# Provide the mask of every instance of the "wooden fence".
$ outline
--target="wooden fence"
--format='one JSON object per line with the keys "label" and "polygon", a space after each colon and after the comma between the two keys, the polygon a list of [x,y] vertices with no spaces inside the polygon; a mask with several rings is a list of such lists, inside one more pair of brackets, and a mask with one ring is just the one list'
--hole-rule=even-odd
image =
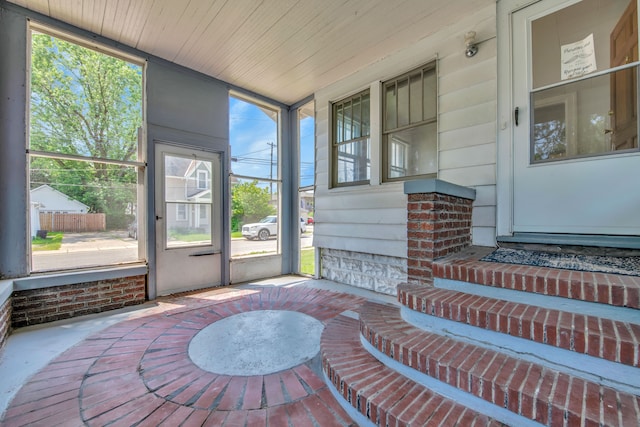
{"label": "wooden fence", "polygon": [[106,217],[104,213],[88,214],[80,214],[46,213],[40,212],[40,229],[48,231],[75,232],[106,231]]}

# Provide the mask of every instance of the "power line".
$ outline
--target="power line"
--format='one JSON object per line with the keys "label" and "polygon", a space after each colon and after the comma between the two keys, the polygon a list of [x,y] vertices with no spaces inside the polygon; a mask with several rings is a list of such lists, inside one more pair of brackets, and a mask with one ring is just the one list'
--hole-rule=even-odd
{"label": "power line", "polygon": [[107,185],[103,185],[77,184],[56,183],[44,182],[40,182],[32,181],[31,184],[45,185],[49,185],[59,187],[75,187],[92,188],[105,189],[103,188],[114,189],[133,189],[138,185],[135,183],[126,184],[119,186]]}

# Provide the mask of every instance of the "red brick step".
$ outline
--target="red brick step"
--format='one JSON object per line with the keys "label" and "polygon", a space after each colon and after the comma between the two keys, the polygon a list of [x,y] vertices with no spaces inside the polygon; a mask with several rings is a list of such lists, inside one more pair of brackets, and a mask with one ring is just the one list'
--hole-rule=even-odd
{"label": "red brick step", "polygon": [[459,253],[435,260],[432,265],[434,278],[450,279],[500,288],[510,289],[568,298],[617,306],[640,309],[640,272],[635,276],[575,271],[552,268],[480,261],[481,258],[491,252],[492,248],[470,247]]}
{"label": "red brick step", "polygon": [[444,289],[420,285],[401,285],[398,289],[398,298],[401,303],[411,309],[426,314],[470,325],[593,356],[635,367],[640,366],[640,325],[632,323],[618,321],[582,314],[571,313]]}
{"label": "red brick step", "polygon": [[323,369],[329,379],[341,395],[358,411],[378,426],[484,426],[498,426],[502,424],[483,414],[478,413],[460,404],[441,396],[384,365],[362,347],[359,337],[359,321],[343,316],[338,316],[327,325],[321,339],[321,349]]}
{"label": "red brick step", "polygon": [[360,330],[365,339],[380,351],[395,360],[422,373],[518,414],[546,425],[607,425],[636,426],[640,417],[640,396],[622,392],[531,362],[514,358],[495,350],[481,347],[417,328],[403,321],[397,307],[368,302],[360,309]]}

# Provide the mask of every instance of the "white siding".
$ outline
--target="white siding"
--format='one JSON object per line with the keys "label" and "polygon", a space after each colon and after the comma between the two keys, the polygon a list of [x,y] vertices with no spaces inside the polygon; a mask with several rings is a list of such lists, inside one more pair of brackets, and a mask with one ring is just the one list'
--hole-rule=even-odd
{"label": "white siding", "polygon": [[[316,93],[316,225],[314,233],[314,245],[319,247],[406,258],[406,199],[402,183],[381,184],[379,180],[380,172],[380,82],[410,70],[438,57],[439,107],[439,178],[457,184],[476,188],[477,198],[474,204],[473,228],[474,244],[491,245],[495,244],[496,168],[496,6],[492,3],[473,13],[468,12],[457,23],[418,41],[414,44]],[[330,103],[367,88],[371,88],[372,122],[372,178],[369,185],[330,189]],[[478,54],[472,58],[464,57],[464,34],[471,30],[477,31],[477,39],[481,41]]]}
{"label": "white siding", "polygon": [[406,257],[406,204],[407,198],[403,191],[401,184],[371,187],[328,190],[316,191],[315,210],[314,246],[391,256]]}

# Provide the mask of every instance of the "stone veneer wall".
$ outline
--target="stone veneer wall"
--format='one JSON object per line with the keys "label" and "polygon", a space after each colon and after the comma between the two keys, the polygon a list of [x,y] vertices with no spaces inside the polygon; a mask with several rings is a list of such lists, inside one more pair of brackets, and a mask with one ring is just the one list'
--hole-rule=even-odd
{"label": "stone veneer wall", "polygon": [[434,259],[457,252],[470,245],[472,241],[471,227],[472,221],[472,204],[475,197],[475,190],[436,180],[415,181],[405,183],[405,192],[408,196],[407,209],[407,253],[408,283],[427,284],[432,283],[433,275],[432,264]]}
{"label": "stone veneer wall", "polygon": [[134,276],[44,288],[15,291],[11,299],[12,310],[11,317],[11,323],[13,328],[43,323],[111,310],[144,303],[146,296],[146,275]]}
{"label": "stone veneer wall", "polygon": [[0,304],[0,350],[2,349],[8,337],[11,330],[11,312],[12,314],[11,298],[8,298],[4,303]]}
{"label": "stone veneer wall", "polygon": [[397,287],[400,283],[406,283],[407,273],[407,266],[406,259],[394,257],[341,250],[322,248],[321,255],[322,277],[336,282],[395,296]]}

